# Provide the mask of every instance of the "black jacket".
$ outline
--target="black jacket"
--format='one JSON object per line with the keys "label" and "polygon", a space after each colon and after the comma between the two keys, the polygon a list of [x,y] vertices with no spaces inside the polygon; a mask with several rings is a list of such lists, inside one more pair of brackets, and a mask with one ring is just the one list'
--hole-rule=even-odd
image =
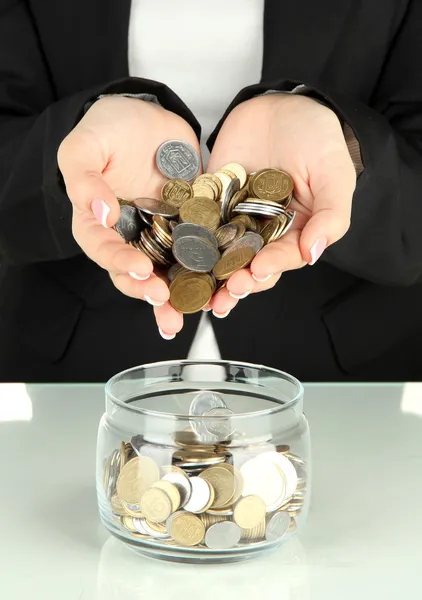
{"label": "black jacket", "polygon": [[[290,371],[304,380],[414,380],[422,377],[422,68],[422,0],[326,0],[265,1],[264,63],[261,83],[241,91],[227,111],[240,102],[267,89],[290,89],[300,82],[308,85],[352,127],[360,143],[365,170],[357,182],[350,233],[326,252],[316,266],[284,274],[276,289],[242,300],[227,319],[213,321],[223,357],[267,364]],[[163,105],[189,120],[199,136],[200,128],[187,106],[163,83],[129,77],[127,56],[130,0],[0,0],[0,351],[0,380],[53,381],[100,381],[119,370],[143,362],[186,357],[198,322],[198,315],[186,319],[185,330],[169,343],[159,338],[150,305],[125,297],[115,290],[107,274],[86,258],[71,234],[71,207],[58,171],[56,155],[59,144],[82,116],[85,104],[105,92],[154,92]]]}

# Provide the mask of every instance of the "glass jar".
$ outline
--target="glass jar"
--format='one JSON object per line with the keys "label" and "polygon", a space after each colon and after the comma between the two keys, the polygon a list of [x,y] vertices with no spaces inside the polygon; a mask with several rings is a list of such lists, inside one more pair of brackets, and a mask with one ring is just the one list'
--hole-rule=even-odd
{"label": "glass jar", "polygon": [[302,526],[308,512],[311,483],[309,426],[303,411],[303,387],[299,381],[286,373],[267,367],[231,361],[186,361],[156,363],[133,368],[114,376],[106,385],[106,409],[99,426],[97,452],[97,495],[101,520],[109,532],[135,550],[152,557],[181,562],[230,562],[257,556],[282,544]]}

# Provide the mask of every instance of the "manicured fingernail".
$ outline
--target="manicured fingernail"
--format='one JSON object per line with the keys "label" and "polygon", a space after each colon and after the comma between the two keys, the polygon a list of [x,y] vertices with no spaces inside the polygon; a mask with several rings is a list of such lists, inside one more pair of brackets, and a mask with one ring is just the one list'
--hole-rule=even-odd
{"label": "manicured fingernail", "polygon": [[259,278],[252,273],[252,277],[255,281],[260,282],[264,282],[269,280],[273,275],[274,274],[270,274],[262,278]]}
{"label": "manicured fingernail", "polygon": [[133,272],[129,272],[128,274],[134,279],[140,281],[144,281],[150,278],[150,274],[149,274],[145,276],[138,275],[137,273]]}
{"label": "manicured fingernail", "polygon": [[201,310],[204,312],[209,312],[213,309],[210,307],[205,307]]}
{"label": "manicured fingernail", "polygon": [[248,290],[248,291],[241,295],[237,295],[230,291],[229,290],[229,294],[232,298],[237,299],[243,299],[247,297],[252,291],[253,290]]}
{"label": "manicured fingernail", "polygon": [[213,309],[212,313],[213,312],[214,317],[221,319],[222,319],[228,316],[231,311],[229,310],[223,313],[216,313]]}
{"label": "manicured fingernail", "polygon": [[175,338],[176,334],[167,334],[162,331],[161,328],[158,328],[160,334],[163,339],[167,340],[171,340]]}
{"label": "manicured fingernail", "polygon": [[103,225],[106,228],[108,228],[107,223],[107,217],[110,212],[110,208],[103,200],[99,199],[95,199],[91,204],[91,208],[94,215],[99,223]]}
{"label": "manicured fingernail", "polygon": [[149,296],[145,295],[144,298],[147,302],[153,306],[159,307],[157,306],[163,306],[164,304],[164,302],[159,302],[151,299]]}
{"label": "manicured fingernail", "polygon": [[312,259],[310,263],[308,264],[313,265],[314,265],[321,256],[325,249],[326,249],[328,240],[324,237],[321,237],[316,240],[310,251]]}

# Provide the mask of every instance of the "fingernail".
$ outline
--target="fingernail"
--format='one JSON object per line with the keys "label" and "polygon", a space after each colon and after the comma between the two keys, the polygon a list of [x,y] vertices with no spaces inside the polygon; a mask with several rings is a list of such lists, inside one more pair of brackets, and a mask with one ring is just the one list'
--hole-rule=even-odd
{"label": "fingernail", "polygon": [[270,274],[266,276],[263,278],[259,278],[252,273],[252,277],[255,281],[260,282],[264,282],[269,280],[273,275],[274,274]]}
{"label": "fingernail", "polygon": [[94,215],[99,223],[103,225],[106,228],[108,228],[107,223],[107,217],[110,212],[110,208],[103,200],[99,199],[95,199],[91,204],[91,208]]}
{"label": "fingernail", "polygon": [[209,312],[213,309],[210,307],[205,307],[201,310],[204,312]]}
{"label": "fingernail", "polygon": [[159,307],[157,306],[163,306],[164,304],[164,302],[160,302],[152,300],[149,296],[145,295],[144,298],[147,302],[153,306]]}
{"label": "fingernail", "polygon": [[214,317],[221,319],[222,319],[228,316],[231,311],[229,310],[223,313],[216,313],[213,309],[212,313],[213,312]]}
{"label": "fingernail", "polygon": [[158,328],[160,334],[163,339],[167,340],[171,340],[175,338],[176,334],[167,334],[162,331],[161,328]]}
{"label": "fingernail", "polygon": [[134,272],[130,272],[128,273],[134,280],[144,281],[150,278],[150,274],[149,274],[145,276],[138,275],[138,274]]}
{"label": "fingernail", "polygon": [[314,265],[321,256],[325,249],[326,249],[328,240],[324,237],[321,237],[316,240],[310,251],[312,259],[310,263],[308,264],[313,265]]}
{"label": "fingernail", "polygon": [[241,295],[237,295],[230,291],[229,290],[229,294],[232,298],[237,299],[243,299],[247,297],[252,291],[253,290],[248,290],[248,291]]}

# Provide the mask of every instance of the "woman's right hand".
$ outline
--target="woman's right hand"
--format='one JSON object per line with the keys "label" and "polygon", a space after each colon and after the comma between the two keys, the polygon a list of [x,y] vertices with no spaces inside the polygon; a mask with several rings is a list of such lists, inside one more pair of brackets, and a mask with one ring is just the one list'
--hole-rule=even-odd
{"label": "woman's right hand", "polygon": [[183,316],[172,308],[169,302],[169,290],[167,284],[153,273],[153,266],[148,257],[126,243],[112,227],[119,219],[120,209],[117,197],[132,199],[139,197],[160,198],[161,189],[166,180],[156,166],[155,157],[158,146],[170,139],[180,139],[189,143],[200,153],[199,146],[195,133],[188,123],[177,115],[157,105],[136,99],[110,96],[97,101],[68,136],[62,142],[58,151],[58,164],[65,182],[67,193],[73,205],[73,234],[77,242],[89,258],[108,271],[115,287],[128,296],[148,301],[153,306],[160,333],[169,340],[183,328]]}

